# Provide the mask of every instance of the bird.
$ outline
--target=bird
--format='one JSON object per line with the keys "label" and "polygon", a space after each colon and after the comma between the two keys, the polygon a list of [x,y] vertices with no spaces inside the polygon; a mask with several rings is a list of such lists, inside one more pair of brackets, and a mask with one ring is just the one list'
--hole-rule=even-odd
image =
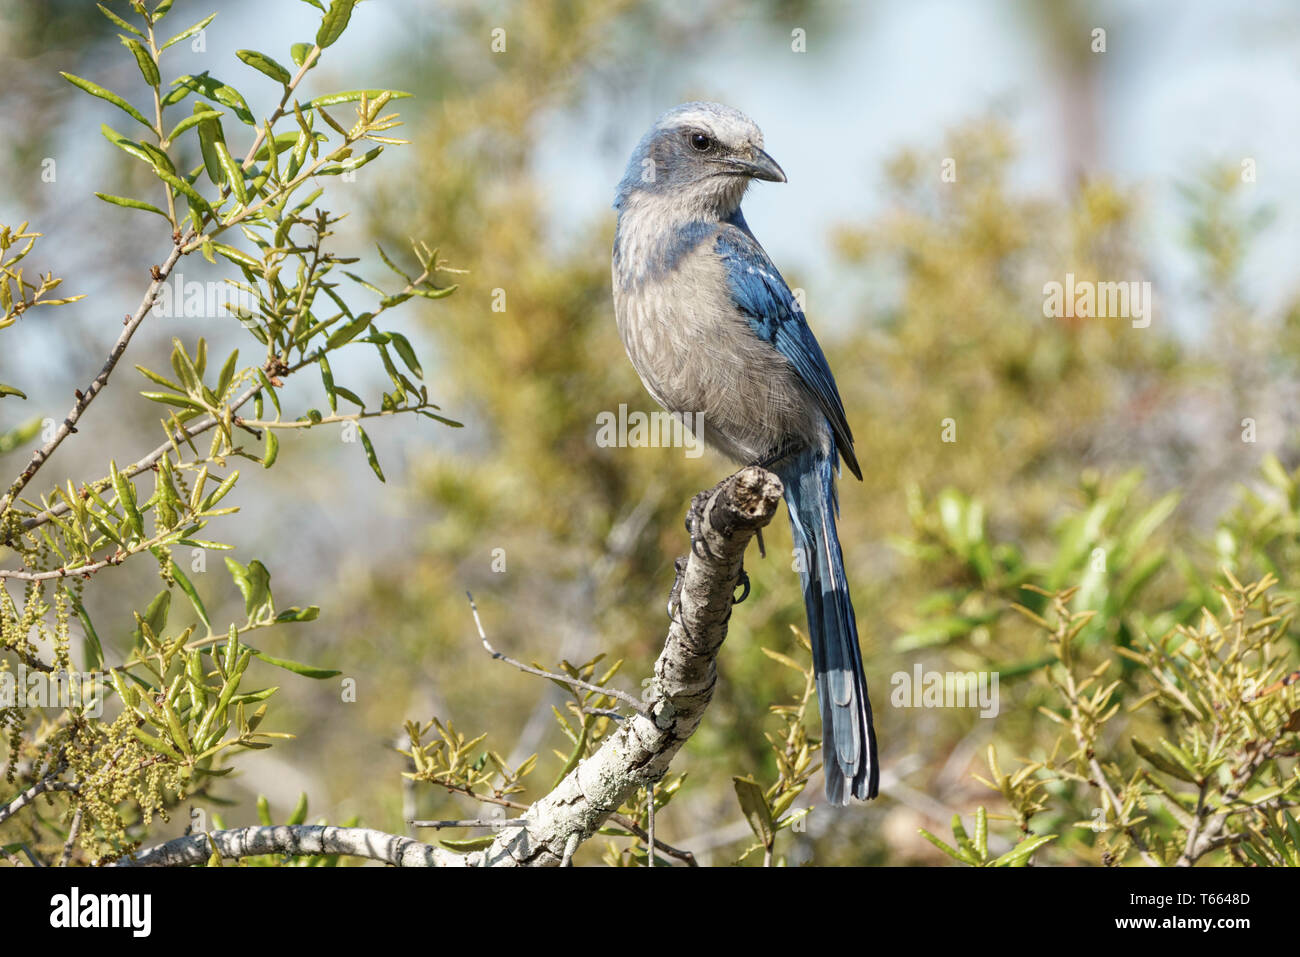
{"label": "bird", "polygon": [[657,120],[634,149],[616,192],[617,223],[612,255],[612,283],[616,322],[625,350],[649,394],[669,413],[681,416],[702,441],[740,465],[760,465],[782,479],[806,610],[823,728],[824,785],[827,801],[839,806],[876,797],[879,785],[878,751],[856,623],[836,526],[839,510],[836,482],[842,462],[861,481],[862,473],[841,397],[826,359],[794,294],[750,229],[741,211],[742,198],[753,180],[785,183],[785,172],[765,150],[761,129],[741,111],[715,102],[688,102],[670,109]]}

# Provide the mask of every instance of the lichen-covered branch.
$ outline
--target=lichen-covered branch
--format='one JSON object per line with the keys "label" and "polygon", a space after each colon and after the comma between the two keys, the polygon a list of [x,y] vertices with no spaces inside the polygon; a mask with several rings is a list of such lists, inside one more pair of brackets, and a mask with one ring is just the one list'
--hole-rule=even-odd
{"label": "lichen-covered branch", "polygon": [[210,860],[214,851],[225,860],[268,854],[295,856],[322,855],[343,855],[374,860],[401,867],[460,866],[468,863],[465,857],[404,837],[366,828],[319,825],[279,825],[246,827],[194,834],[172,840],[149,850],[117,862],[118,866],[151,866],[170,867],[200,865]]}
{"label": "lichen-covered branch", "polygon": [[696,541],[684,568],[674,614],[663,651],[656,663],[654,678],[646,694],[646,715],[634,714],[595,753],[581,762],[550,794],[534,803],[523,815],[525,826],[500,833],[491,847],[470,857],[473,863],[489,866],[557,866],[565,860],[567,849],[590,838],[636,789],[659,780],[667,771],[675,755],[699,726],[716,684],[716,656],[724,640],[742,570],[742,558],[749,541],[773,517],[784,491],[778,478],[762,469],[750,466],[694,500],[691,513],[698,516],[694,533]]}

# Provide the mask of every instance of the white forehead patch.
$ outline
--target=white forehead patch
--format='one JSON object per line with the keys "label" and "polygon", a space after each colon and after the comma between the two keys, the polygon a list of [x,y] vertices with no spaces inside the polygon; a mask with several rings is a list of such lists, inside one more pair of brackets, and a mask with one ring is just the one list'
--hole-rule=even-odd
{"label": "white forehead patch", "polygon": [[744,114],[737,110],[722,104],[707,102],[692,102],[680,105],[665,113],[656,124],[657,129],[694,127],[707,131],[723,144],[735,147],[750,144],[761,148],[763,144],[762,133],[758,126]]}

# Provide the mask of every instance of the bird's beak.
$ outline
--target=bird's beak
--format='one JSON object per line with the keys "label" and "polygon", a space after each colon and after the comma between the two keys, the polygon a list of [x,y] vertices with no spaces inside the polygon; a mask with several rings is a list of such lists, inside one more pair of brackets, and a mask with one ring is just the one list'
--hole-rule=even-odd
{"label": "bird's beak", "polygon": [[774,182],[786,182],[787,178],[783,171],[773,158],[762,149],[755,147],[751,160],[736,159],[732,160],[737,172],[755,179]]}

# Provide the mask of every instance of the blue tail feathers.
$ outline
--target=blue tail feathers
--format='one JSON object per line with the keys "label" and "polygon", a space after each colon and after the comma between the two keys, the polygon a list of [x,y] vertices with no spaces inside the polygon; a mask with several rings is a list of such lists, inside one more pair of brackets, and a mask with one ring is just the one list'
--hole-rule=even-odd
{"label": "blue tail feathers", "polygon": [[850,795],[863,800],[876,797],[879,781],[877,748],[853,608],[836,528],[838,506],[834,482],[835,454],[808,449],[783,461],[775,469],[783,481],[796,549],[802,549],[800,569],[823,726],[823,756],[826,798],[835,805],[847,805]]}

